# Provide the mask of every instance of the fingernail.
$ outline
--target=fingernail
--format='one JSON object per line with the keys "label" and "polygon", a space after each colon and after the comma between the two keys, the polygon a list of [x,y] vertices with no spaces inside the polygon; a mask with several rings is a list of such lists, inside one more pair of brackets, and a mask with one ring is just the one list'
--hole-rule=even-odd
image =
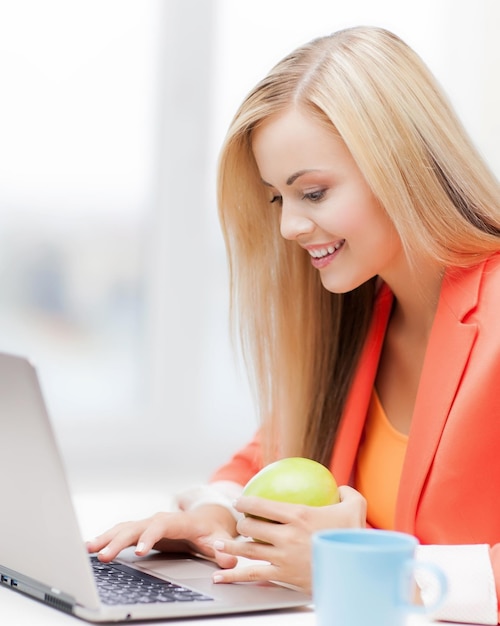
{"label": "fingernail", "polygon": [[145,546],[144,542],[140,542],[137,546],[135,551],[136,553],[140,553],[144,551],[145,547]]}
{"label": "fingernail", "polygon": [[219,574],[214,574],[212,578],[213,583],[219,583],[223,581],[223,576]]}
{"label": "fingernail", "polygon": [[99,554],[103,555],[107,555],[110,551],[109,547],[107,546],[103,548],[99,551]]}
{"label": "fingernail", "polygon": [[215,540],[213,544],[214,549],[219,551],[223,551],[225,546],[224,547],[224,542],[220,540]]}

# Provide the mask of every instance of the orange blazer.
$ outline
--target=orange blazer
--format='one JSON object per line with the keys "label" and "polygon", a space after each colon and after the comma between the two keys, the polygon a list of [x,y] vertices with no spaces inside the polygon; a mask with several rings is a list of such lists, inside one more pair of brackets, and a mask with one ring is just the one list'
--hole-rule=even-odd
{"label": "orange blazer", "polygon": [[[395,522],[397,529],[416,535],[422,543],[439,544],[500,543],[500,254],[470,268],[450,270],[445,274],[420,380],[398,495]],[[351,482],[393,299],[388,287],[382,287],[377,298],[371,326],[349,394],[332,455],[331,469],[339,484]],[[258,436],[215,473],[211,480],[231,480],[244,484],[262,466]]]}

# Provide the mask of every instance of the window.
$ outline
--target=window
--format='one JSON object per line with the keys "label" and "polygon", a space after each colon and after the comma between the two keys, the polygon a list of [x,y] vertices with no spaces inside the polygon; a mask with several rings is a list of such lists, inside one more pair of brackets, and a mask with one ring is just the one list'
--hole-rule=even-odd
{"label": "window", "polygon": [[[500,166],[494,127],[500,94],[495,81],[500,55],[493,26],[498,20],[498,2],[487,2],[471,8],[467,3],[424,1],[410,9],[393,0],[340,5],[329,0],[311,0],[306,7],[299,0],[70,0],[18,0],[0,3],[0,274],[0,350],[29,355],[38,366],[49,408],[72,464],[86,463],[89,455],[133,469],[136,457],[163,466],[212,468],[254,432],[256,421],[242,366],[232,355],[228,334],[226,259],[215,208],[215,173],[218,151],[231,118],[243,97],[261,76],[290,49],[318,35],[359,23],[381,24],[396,31],[420,52],[443,83],[464,121],[495,168]],[[466,32],[468,45],[461,45]]]}

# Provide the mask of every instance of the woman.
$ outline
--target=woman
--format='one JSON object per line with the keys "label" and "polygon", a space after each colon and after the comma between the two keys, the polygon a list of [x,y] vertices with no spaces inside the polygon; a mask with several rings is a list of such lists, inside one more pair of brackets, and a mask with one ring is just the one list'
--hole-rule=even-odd
{"label": "woman", "polygon": [[[500,471],[500,401],[496,392],[500,379],[500,335],[497,319],[500,303],[500,187],[468,138],[432,76],[417,55],[396,36],[380,28],[359,27],[316,40],[285,57],[247,97],[233,120],[221,156],[219,174],[219,208],[231,269],[233,306],[263,419],[257,438],[214,474],[211,487],[192,490],[179,497],[180,512],[159,514],[150,519],[118,525],[88,545],[109,561],[125,546],[136,545],[140,555],[154,546],[167,549],[178,540],[221,564],[214,581],[276,580],[310,589],[310,535],[320,528],[370,525],[414,533],[423,545],[419,552],[446,568],[452,590],[439,618],[497,624],[497,591],[500,587],[500,509],[496,494]],[[296,455],[311,457],[330,467],[340,486],[341,502],[330,507],[306,507],[242,497],[231,507],[246,481],[271,459]],[[259,561],[249,567],[233,569],[238,555]],[[236,541],[237,534],[259,538],[260,542]]]}

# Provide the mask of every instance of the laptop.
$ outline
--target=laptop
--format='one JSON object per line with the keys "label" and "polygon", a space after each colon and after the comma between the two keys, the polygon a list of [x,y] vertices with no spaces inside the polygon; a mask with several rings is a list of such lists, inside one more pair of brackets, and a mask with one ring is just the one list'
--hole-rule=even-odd
{"label": "laptop", "polygon": [[230,614],[280,609],[303,606],[311,602],[310,596],[294,589],[272,583],[212,584],[211,577],[217,566],[209,561],[187,554],[172,555],[156,552],[140,559],[130,550],[122,552],[109,570],[92,555],[88,554],[79,527],[62,461],[50,423],[36,370],[27,358],[0,352],[0,455],[2,475],[0,485],[0,586],[30,596],[55,608],[92,622],[146,620]]}

